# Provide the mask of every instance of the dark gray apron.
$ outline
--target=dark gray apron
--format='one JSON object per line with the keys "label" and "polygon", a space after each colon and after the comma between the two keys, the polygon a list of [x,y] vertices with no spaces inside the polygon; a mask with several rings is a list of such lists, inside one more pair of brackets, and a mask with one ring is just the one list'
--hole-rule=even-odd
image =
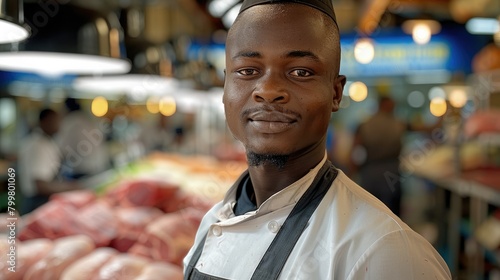
{"label": "dark gray apron", "polygon": [[[309,220],[312,215],[332,184],[338,173],[337,169],[327,160],[316,176],[310,187],[306,191],[294,207],[276,235],[257,267],[251,279],[254,280],[265,280],[278,279],[281,272],[285,264],[297,241],[306,227]],[[211,276],[200,272],[194,268],[200,257],[205,243],[206,235],[198,245],[186,269],[184,280],[198,280],[225,279],[219,277]]]}

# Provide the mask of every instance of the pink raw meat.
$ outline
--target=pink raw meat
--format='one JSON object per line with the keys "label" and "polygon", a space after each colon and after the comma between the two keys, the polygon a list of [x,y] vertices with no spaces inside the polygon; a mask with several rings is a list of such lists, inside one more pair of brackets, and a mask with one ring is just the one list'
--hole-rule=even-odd
{"label": "pink raw meat", "polygon": [[154,207],[158,207],[167,201],[174,197],[179,188],[171,184],[163,182],[151,180],[136,180],[132,181],[127,181],[123,182],[116,187],[107,192],[105,196],[108,201],[113,205],[128,207],[147,206]]}
{"label": "pink raw meat", "polygon": [[87,235],[94,241],[97,247],[107,246],[117,236],[118,230],[118,224],[113,210],[109,204],[103,201],[98,201],[88,205],[78,210],[78,214],[74,217],[80,233]]}
{"label": "pink raw meat", "polygon": [[94,276],[93,280],[132,280],[141,274],[143,269],[145,268],[149,261],[142,257],[126,254],[119,254],[119,255],[112,257],[105,265],[101,267],[97,274]]}
{"label": "pink raw meat", "polygon": [[161,210],[151,207],[120,207],[115,210],[115,214],[118,224],[118,232],[116,237],[111,242],[110,246],[121,252],[125,252],[129,250],[132,245],[137,241],[140,235],[145,229],[150,222],[164,214]]}
{"label": "pink raw meat", "polygon": [[146,231],[140,236],[138,241],[130,248],[129,252],[133,254],[140,255],[158,261],[162,261],[172,263],[181,266],[183,259],[193,244],[195,235],[200,222],[204,214],[201,210],[193,208],[187,208],[176,212],[167,214],[155,220],[147,226]]}
{"label": "pink raw meat", "polygon": [[54,241],[54,247],[49,252],[49,253],[29,268],[24,277],[24,280],[52,280],[59,279],[65,269],[77,260],[93,251],[95,247],[93,241],[88,236],[82,235],[63,237]]}
{"label": "pink raw meat", "polygon": [[53,242],[48,239],[43,238],[41,239],[34,239],[16,243],[17,248],[16,269],[16,273],[8,273],[4,274],[5,278],[0,277],[0,279],[11,280],[21,280],[24,276],[29,268],[35,263],[48,254],[53,247]]}
{"label": "pink raw meat", "polygon": [[164,279],[173,280],[183,280],[183,269],[178,266],[171,264],[163,262],[155,262],[147,265],[139,276],[133,280],[166,280]]}
{"label": "pink raw meat", "polygon": [[50,197],[50,200],[60,202],[72,206],[76,208],[81,208],[95,201],[97,198],[96,194],[90,190],[72,190],[74,191],[69,191],[52,194]]}
{"label": "pink raw meat", "polygon": [[108,261],[119,253],[114,249],[106,247],[101,247],[103,248],[98,248],[89,254],[76,261],[63,271],[62,275],[60,280],[91,280]]}
{"label": "pink raw meat", "polygon": [[77,209],[72,206],[56,201],[50,201],[43,205],[28,215],[23,216],[24,222],[24,227],[20,230],[19,239],[23,241],[26,240],[38,238],[48,238],[52,240],[65,236],[74,235],[79,234],[80,230],[75,220],[77,213]]}

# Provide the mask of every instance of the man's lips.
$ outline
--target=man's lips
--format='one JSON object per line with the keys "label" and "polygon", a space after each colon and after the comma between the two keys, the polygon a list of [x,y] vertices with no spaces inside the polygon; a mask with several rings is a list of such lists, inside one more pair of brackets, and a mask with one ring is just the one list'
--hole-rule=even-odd
{"label": "man's lips", "polygon": [[249,124],[260,133],[272,134],[276,133],[280,133],[285,131],[293,127],[297,121],[297,117],[292,115],[279,112],[275,111],[255,111],[248,115]]}

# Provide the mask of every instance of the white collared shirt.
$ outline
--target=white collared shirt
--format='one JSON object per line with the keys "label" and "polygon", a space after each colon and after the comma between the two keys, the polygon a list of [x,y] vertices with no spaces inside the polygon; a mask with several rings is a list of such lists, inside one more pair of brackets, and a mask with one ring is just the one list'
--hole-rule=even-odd
{"label": "white collared shirt", "polygon": [[[411,229],[388,209],[385,205],[348,178],[340,169],[338,176],[314,213],[283,268],[280,279],[382,279],[386,280],[415,279],[451,279],[451,274],[446,264],[431,244]],[[296,203],[310,185],[327,157],[323,161],[302,178],[269,198],[256,210],[236,217],[232,210],[236,202],[237,186],[233,186],[227,193],[224,200],[213,207],[204,217],[196,235],[195,244],[184,260],[185,268],[203,236],[208,233],[202,253],[195,267],[202,273],[228,279],[250,279],[255,269],[281,226]]]}

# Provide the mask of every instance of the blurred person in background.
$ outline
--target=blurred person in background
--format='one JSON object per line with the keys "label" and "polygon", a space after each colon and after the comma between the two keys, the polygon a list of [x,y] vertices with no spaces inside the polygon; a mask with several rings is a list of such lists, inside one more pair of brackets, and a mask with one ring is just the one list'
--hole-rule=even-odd
{"label": "blurred person in background", "polygon": [[353,139],[351,155],[350,170],[353,176],[357,176],[360,185],[388,206],[396,215],[401,216],[402,185],[401,184],[400,159],[403,146],[403,138],[407,132],[417,132],[430,133],[435,129],[441,126],[442,122],[442,117],[433,125],[426,125],[407,123],[399,119],[394,115],[394,111],[396,104],[394,100],[386,94],[379,94],[378,111],[367,120],[359,125],[354,135]]}
{"label": "blurred person in background", "polygon": [[80,187],[77,183],[70,181],[64,181],[60,180],[58,175],[62,164],[61,159],[61,153],[59,148],[54,140],[54,136],[58,132],[60,125],[60,117],[58,113],[51,109],[42,109],[39,114],[39,120],[38,125],[22,142],[20,147],[19,156],[20,189],[23,195],[21,214],[27,214],[47,202],[51,194],[64,191],[79,189]]}
{"label": "blurred person in background", "polygon": [[351,171],[359,176],[360,184],[365,189],[387,205],[396,215],[400,216],[401,212],[401,196],[402,196],[399,167],[399,158],[402,147],[402,140],[406,130],[406,124],[396,118],[393,113],[395,106],[394,100],[387,96],[381,96],[379,99],[378,111],[371,117],[357,128],[354,136],[351,155],[352,163]]}
{"label": "blurred person in background", "polygon": [[108,126],[99,126],[97,120],[92,116],[82,110],[78,100],[71,98],[66,98],[65,103],[67,112],[64,116],[61,123],[61,127],[56,139],[62,153],[63,163],[62,175],[70,179],[78,179],[89,176],[95,175],[104,171],[110,167],[110,162],[109,153],[106,144],[107,131],[102,130]]}

